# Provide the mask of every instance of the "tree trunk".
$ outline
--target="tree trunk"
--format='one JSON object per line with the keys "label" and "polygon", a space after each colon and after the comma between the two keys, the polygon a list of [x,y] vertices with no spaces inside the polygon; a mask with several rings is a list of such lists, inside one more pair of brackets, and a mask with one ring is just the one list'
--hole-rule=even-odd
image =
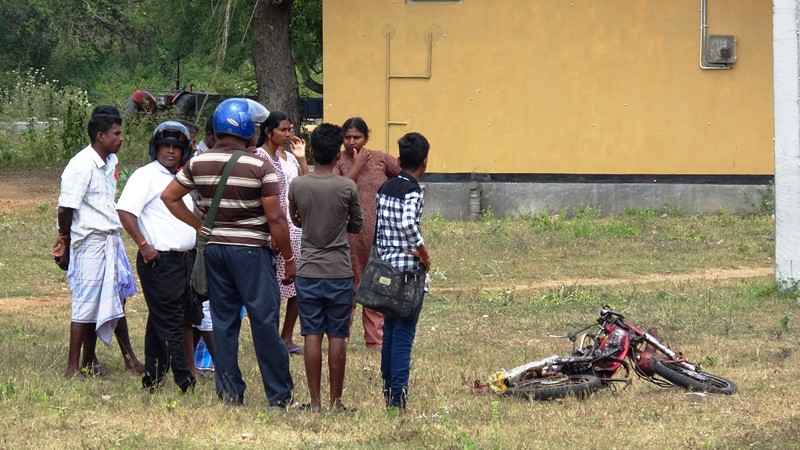
{"label": "tree trunk", "polygon": [[323,94],[323,85],[317,82],[312,77],[307,66],[301,65],[299,67],[299,71],[303,79],[303,83],[306,87],[314,92],[319,94]]}
{"label": "tree trunk", "polygon": [[299,112],[298,84],[295,69],[295,61],[291,50],[290,33],[290,25],[292,9],[292,0],[262,0],[257,2],[254,13],[253,22],[254,51],[253,58],[260,101],[271,111],[276,110],[284,112],[298,125],[300,117]]}

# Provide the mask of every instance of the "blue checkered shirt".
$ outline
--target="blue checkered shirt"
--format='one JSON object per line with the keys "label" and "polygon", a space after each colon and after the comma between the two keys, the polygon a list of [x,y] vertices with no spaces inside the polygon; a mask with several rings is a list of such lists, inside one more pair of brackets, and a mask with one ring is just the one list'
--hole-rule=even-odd
{"label": "blue checkered shirt", "polygon": [[[421,265],[421,261],[418,257],[405,253],[406,250],[415,250],[424,243],[420,228],[420,224],[423,208],[423,192],[417,180],[402,170],[397,177],[387,180],[379,190],[376,196],[377,203],[376,244],[382,259],[388,262],[400,270],[417,270]],[[426,278],[426,292],[428,282]]]}

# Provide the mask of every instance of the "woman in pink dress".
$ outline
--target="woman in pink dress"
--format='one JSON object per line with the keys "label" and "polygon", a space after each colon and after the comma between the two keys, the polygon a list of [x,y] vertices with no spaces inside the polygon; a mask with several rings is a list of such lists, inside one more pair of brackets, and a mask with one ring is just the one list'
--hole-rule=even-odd
{"label": "woman in pink dress", "polygon": [[[272,165],[279,179],[281,192],[280,203],[288,219],[288,187],[293,179],[309,172],[305,151],[305,142],[299,137],[294,135],[294,128],[288,117],[280,111],[272,111],[266,120],[261,126],[261,133],[258,140],[256,154],[269,161]],[[293,343],[293,332],[298,316],[295,287],[294,283],[286,285],[281,283],[285,272],[285,262],[279,251],[276,257],[276,273],[281,293],[281,298],[286,300],[286,311],[281,334],[290,354],[302,354],[302,348]],[[301,256],[300,251],[302,230],[296,227],[288,220],[291,242],[294,256],[299,259]]]}
{"label": "woman in pink dress", "polygon": [[[389,178],[396,177],[400,171],[398,159],[385,152],[368,149],[365,145],[369,138],[369,130],[364,120],[359,117],[353,117],[346,120],[342,127],[345,132],[344,150],[334,170],[335,173],[348,177],[356,182],[364,221],[360,234],[349,234],[350,253],[355,285],[358,286],[370,255],[376,224],[376,194],[381,185]],[[380,351],[383,341],[383,317],[381,313],[367,308],[362,308],[362,319],[366,347]]]}

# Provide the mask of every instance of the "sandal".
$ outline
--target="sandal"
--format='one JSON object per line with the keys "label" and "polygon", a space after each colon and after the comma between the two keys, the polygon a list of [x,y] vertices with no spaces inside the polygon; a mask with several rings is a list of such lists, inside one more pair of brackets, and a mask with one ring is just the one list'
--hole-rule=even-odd
{"label": "sandal", "polygon": [[319,406],[315,407],[312,407],[311,403],[306,403],[298,405],[298,409],[301,411],[309,412],[313,414],[317,414],[321,412],[321,408]]}
{"label": "sandal", "polygon": [[338,406],[334,406],[330,408],[330,411],[335,413],[349,415],[355,414],[357,412],[357,408],[351,408],[347,407],[343,404],[339,404]]}

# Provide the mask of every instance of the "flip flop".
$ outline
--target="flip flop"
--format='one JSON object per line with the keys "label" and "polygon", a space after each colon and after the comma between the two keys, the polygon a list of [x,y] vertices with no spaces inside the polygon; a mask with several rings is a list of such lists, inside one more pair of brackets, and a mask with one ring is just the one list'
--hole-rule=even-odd
{"label": "flip flop", "polygon": [[318,407],[312,407],[310,403],[305,403],[303,404],[298,405],[298,409],[301,411],[309,412],[316,415],[320,414],[322,408]]}
{"label": "flip flop", "polygon": [[295,354],[302,355],[303,353],[303,348],[301,347],[295,347],[288,350],[288,351],[290,355]]}

